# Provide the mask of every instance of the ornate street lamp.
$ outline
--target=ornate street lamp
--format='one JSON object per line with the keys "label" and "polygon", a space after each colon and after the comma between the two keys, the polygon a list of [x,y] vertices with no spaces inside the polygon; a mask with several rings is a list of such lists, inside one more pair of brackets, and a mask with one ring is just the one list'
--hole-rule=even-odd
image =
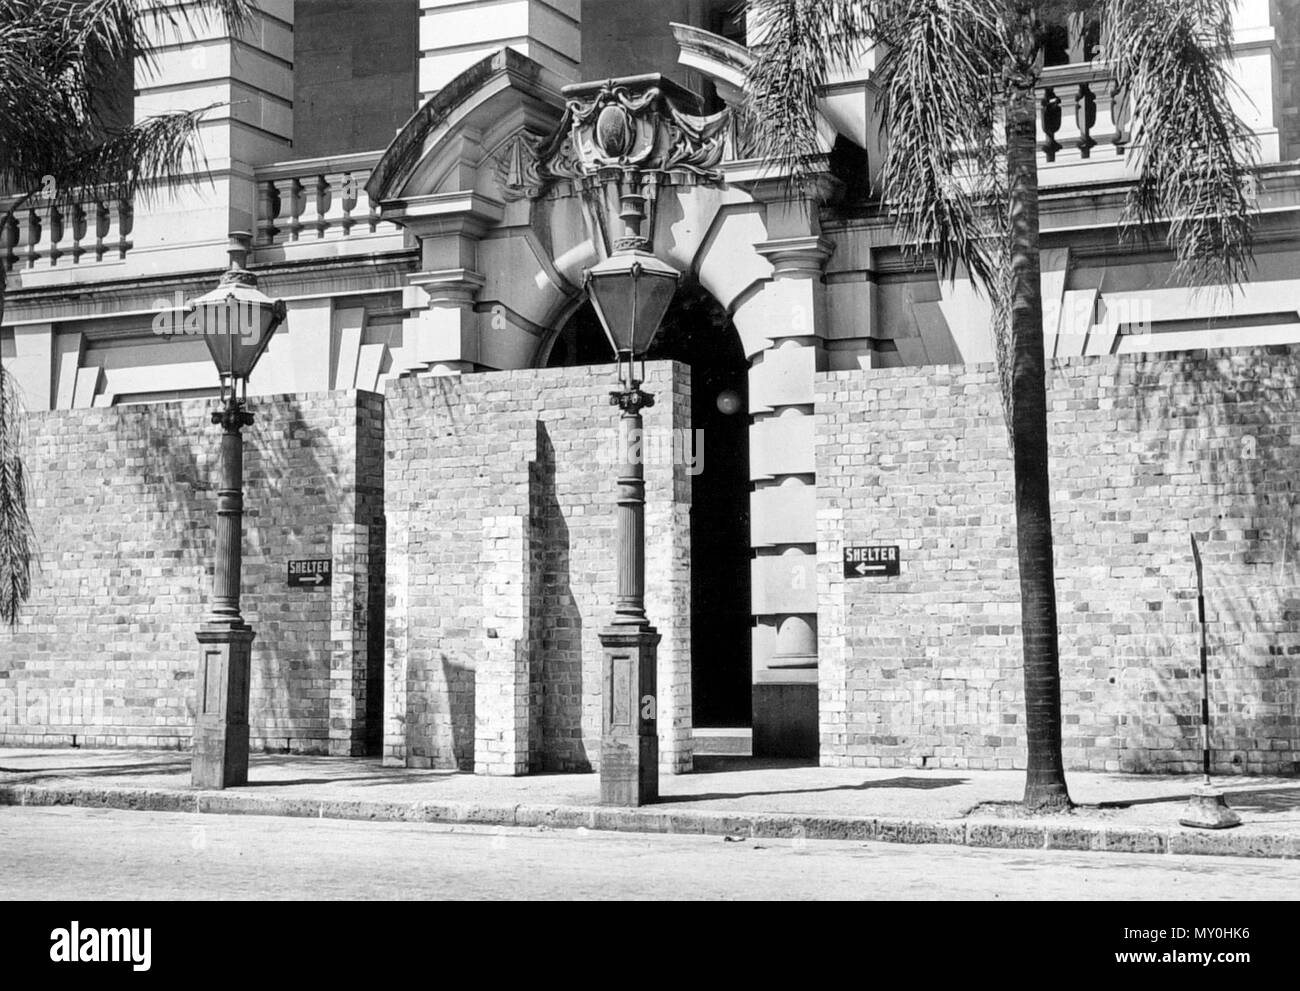
{"label": "ornate street lamp", "polygon": [[[610,256],[586,272],[586,288],[618,361],[621,389],[611,394],[611,404],[621,408],[620,445],[623,455],[618,481],[617,548],[616,552],[618,592],[614,619],[600,634],[602,646],[602,734],[600,768],[601,803],[607,805],[638,806],[658,799],[658,758],[656,660],[660,635],[649,623],[645,609],[645,496],[641,410],[653,406],[653,396],[640,389],[644,376],[644,356],[653,341],[679,283],[680,273],[653,255],[640,231],[645,205],[636,169],[624,169],[620,214],[625,226]],[[635,371],[638,360],[642,364],[640,377]]]}
{"label": "ornate street lamp", "polygon": [[219,789],[248,783],[249,732],[248,721],[252,628],[244,622],[240,610],[243,497],[243,428],[255,422],[247,408],[247,380],[286,315],[285,304],[260,292],[256,275],[244,269],[252,235],[236,232],[230,239],[230,266],[216,289],[195,301],[186,320],[203,335],[221,379],[221,408],[211,414],[212,423],[222,427],[220,484],[218,491],[217,549],[211,610],[197,635],[201,651],[192,759],[192,783],[197,787]]}

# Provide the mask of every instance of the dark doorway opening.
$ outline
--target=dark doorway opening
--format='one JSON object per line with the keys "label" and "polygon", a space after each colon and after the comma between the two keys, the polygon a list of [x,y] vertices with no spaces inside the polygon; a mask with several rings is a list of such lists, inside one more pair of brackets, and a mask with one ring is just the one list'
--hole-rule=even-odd
{"label": "dark doorway opening", "polygon": [[[752,633],[750,551],[748,365],[735,328],[717,302],[704,289],[690,283],[679,290],[646,360],[675,360],[691,367],[692,429],[697,432],[684,447],[696,457],[692,486],[691,535],[692,604],[691,631],[693,725],[702,728],[730,728],[751,726],[751,669]],[[609,344],[589,302],[580,308],[557,337],[547,362],[548,367],[611,363]]]}

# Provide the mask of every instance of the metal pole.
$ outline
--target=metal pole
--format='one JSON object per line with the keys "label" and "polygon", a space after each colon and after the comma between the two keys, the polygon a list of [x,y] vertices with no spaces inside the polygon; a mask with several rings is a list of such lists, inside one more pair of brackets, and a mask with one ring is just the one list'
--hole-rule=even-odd
{"label": "metal pole", "polygon": [[602,730],[600,772],[601,803],[606,805],[639,806],[658,800],[657,651],[660,635],[648,622],[645,607],[645,495],[642,409],[653,405],[653,396],[640,390],[640,383],[629,377],[620,391],[611,394],[611,403],[620,406],[621,466],[619,470],[616,549],[617,593],[614,618],[600,633],[602,648]]}
{"label": "metal pole", "polygon": [[640,411],[643,405],[652,405],[652,397],[638,391],[634,385],[632,391],[621,394],[627,398],[620,421],[620,448],[623,454],[617,485],[617,573],[618,591],[613,625],[643,627],[649,625],[645,609],[645,488],[643,458],[643,420]]}
{"label": "metal pole", "polygon": [[253,415],[245,411],[233,389],[224,409],[212,412],[212,422],[222,427],[216,534],[216,555],[212,606],[208,622],[210,626],[240,628],[245,625],[240,611],[240,594],[242,563],[243,469],[243,449],[242,428],[253,423]]}
{"label": "metal pole", "polygon": [[247,784],[249,756],[248,711],[253,630],[244,622],[239,608],[242,561],[243,463],[242,428],[253,423],[253,415],[245,410],[233,387],[222,408],[212,413],[212,422],[222,427],[213,599],[207,621],[197,633],[200,648],[191,778],[194,787],[218,789]]}
{"label": "metal pole", "polygon": [[1202,562],[1196,537],[1193,533],[1191,540],[1197,583],[1198,617],[1200,628],[1200,653],[1202,688],[1201,720],[1203,784],[1194,789],[1188,805],[1179,821],[1184,826],[1211,829],[1230,828],[1240,824],[1240,817],[1229,808],[1223,794],[1211,785],[1211,768],[1212,764],[1209,699],[1207,626]]}
{"label": "metal pole", "polygon": [[1211,783],[1211,756],[1207,635],[1202,562],[1194,533],[1191,538],[1198,588],[1198,615],[1200,627],[1200,665],[1202,685],[1202,701],[1201,724],[1204,784],[1208,787]]}

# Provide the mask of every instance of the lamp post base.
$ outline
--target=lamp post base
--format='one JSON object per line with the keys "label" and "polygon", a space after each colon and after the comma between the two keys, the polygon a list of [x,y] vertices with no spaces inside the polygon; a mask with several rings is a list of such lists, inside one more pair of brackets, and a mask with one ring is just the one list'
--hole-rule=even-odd
{"label": "lamp post base", "polygon": [[251,658],[251,645],[255,637],[254,631],[248,627],[210,628],[199,631],[200,655],[197,690],[197,714],[192,743],[192,784],[197,788],[216,789],[246,785],[248,781],[249,747],[248,713]]}
{"label": "lamp post base", "polygon": [[1181,825],[1194,828],[1218,829],[1235,827],[1241,823],[1240,817],[1228,806],[1222,791],[1209,785],[1202,785],[1194,789],[1188,805],[1179,820]]}
{"label": "lamp post base", "polygon": [[602,735],[600,757],[600,800],[602,805],[634,807],[655,802],[658,798],[658,750],[656,682],[657,646],[662,636],[650,626],[611,626],[600,632],[602,647]]}

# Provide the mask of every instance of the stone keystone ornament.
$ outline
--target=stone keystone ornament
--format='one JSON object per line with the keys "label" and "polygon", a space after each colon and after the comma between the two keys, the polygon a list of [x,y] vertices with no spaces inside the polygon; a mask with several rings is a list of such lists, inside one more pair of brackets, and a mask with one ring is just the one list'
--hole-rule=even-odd
{"label": "stone keystone ornament", "polygon": [[629,113],[624,107],[611,104],[603,108],[597,118],[594,132],[595,144],[606,157],[618,160],[631,151],[636,137],[636,131]]}
{"label": "stone keystone ornament", "polygon": [[592,83],[581,83],[563,87],[567,109],[553,133],[542,137],[522,132],[507,142],[496,158],[496,178],[506,201],[541,198],[557,181],[586,179],[600,175],[601,170],[634,168],[647,173],[674,173],[709,182],[721,182],[717,166],[722,162],[731,132],[732,116],[729,108],[713,115],[700,115],[700,98],[657,73]]}

